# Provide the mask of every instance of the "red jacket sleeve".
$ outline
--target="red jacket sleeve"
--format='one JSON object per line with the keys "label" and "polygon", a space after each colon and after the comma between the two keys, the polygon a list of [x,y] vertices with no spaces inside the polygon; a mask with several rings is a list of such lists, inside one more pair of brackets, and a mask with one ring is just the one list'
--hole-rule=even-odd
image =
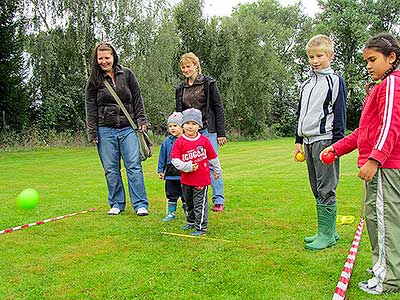
{"label": "red jacket sleeve", "polygon": [[357,148],[357,144],[359,132],[359,130],[357,127],[351,134],[340,140],[332,145],[338,157],[339,157],[346,154],[351,152]]}
{"label": "red jacket sleeve", "polygon": [[379,118],[380,122],[376,131],[376,135],[373,148],[370,157],[378,161],[382,166],[386,160],[387,160],[397,143],[400,132],[400,82],[396,82],[400,79],[394,76],[387,76],[386,85],[381,87],[379,93],[379,100],[378,104]]}

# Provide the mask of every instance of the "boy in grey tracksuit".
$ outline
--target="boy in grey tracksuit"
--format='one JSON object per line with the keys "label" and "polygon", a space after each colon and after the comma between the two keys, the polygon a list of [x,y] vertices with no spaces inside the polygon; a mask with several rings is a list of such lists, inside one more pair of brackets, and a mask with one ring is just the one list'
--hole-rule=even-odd
{"label": "boy in grey tracksuit", "polygon": [[333,164],[328,165],[321,162],[320,157],[321,151],[343,137],[346,123],[346,112],[347,92],[344,79],[335,73],[330,66],[333,56],[333,41],[325,35],[316,35],[307,43],[306,50],[312,69],[309,78],[301,85],[301,97],[297,114],[297,127],[294,156],[297,162],[296,156],[300,151],[306,158],[309,180],[316,203],[318,222],[318,234],[305,238],[305,248],[312,250],[320,250],[335,245],[340,236],[336,232],[336,189],[339,177],[339,162],[338,158]]}

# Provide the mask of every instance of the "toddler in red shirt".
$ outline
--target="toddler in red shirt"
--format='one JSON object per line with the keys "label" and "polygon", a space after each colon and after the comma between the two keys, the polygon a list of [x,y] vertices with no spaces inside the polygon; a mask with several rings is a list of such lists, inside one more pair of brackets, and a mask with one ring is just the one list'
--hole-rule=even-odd
{"label": "toddler in red shirt", "polygon": [[199,133],[199,129],[203,127],[202,120],[202,115],[199,109],[191,108],[183,111],[183,126],[184,134],[175,141],[171,153],[171,162],[177,169],[181,171],[181,178],[183,198],[187,206],[187,224],[182,228],[185,230],[195,228],[191,235],[198,236],[206,234],[208,222],[208,187],[211,183],[209,164],[213,165],[214,171],[214,178],[218,179],[222,172],[221,166],[217,155],[208,139]]}

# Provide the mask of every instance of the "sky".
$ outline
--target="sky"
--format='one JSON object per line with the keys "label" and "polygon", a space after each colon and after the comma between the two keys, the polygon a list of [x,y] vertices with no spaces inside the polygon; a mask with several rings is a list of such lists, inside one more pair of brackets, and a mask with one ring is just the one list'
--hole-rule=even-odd
{"label": "sky", "polygon": [[[205,15],[210,17],[213,16],[228,16],[232,13],[232,8],[237,6],[239,4],[256,2],[256,0],[204,0],[204,11]],[[304,12],[309,16],[313,17],[318,10],[317,0],[278,0],[282,6],[292,5],[298,3],[296,2],[301,2],[304,8]]]}

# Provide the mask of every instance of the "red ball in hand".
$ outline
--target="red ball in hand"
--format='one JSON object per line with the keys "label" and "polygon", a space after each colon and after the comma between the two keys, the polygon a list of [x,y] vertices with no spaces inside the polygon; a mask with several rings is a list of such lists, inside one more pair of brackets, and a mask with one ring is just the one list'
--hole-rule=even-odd
{"label": "red ball in hand", "polygon": [[334,152],[330,151],[328,152],[324,152],[321,157],[322,161],[326,164],[331,164],[333,163],[335,159],[335,155]]}

